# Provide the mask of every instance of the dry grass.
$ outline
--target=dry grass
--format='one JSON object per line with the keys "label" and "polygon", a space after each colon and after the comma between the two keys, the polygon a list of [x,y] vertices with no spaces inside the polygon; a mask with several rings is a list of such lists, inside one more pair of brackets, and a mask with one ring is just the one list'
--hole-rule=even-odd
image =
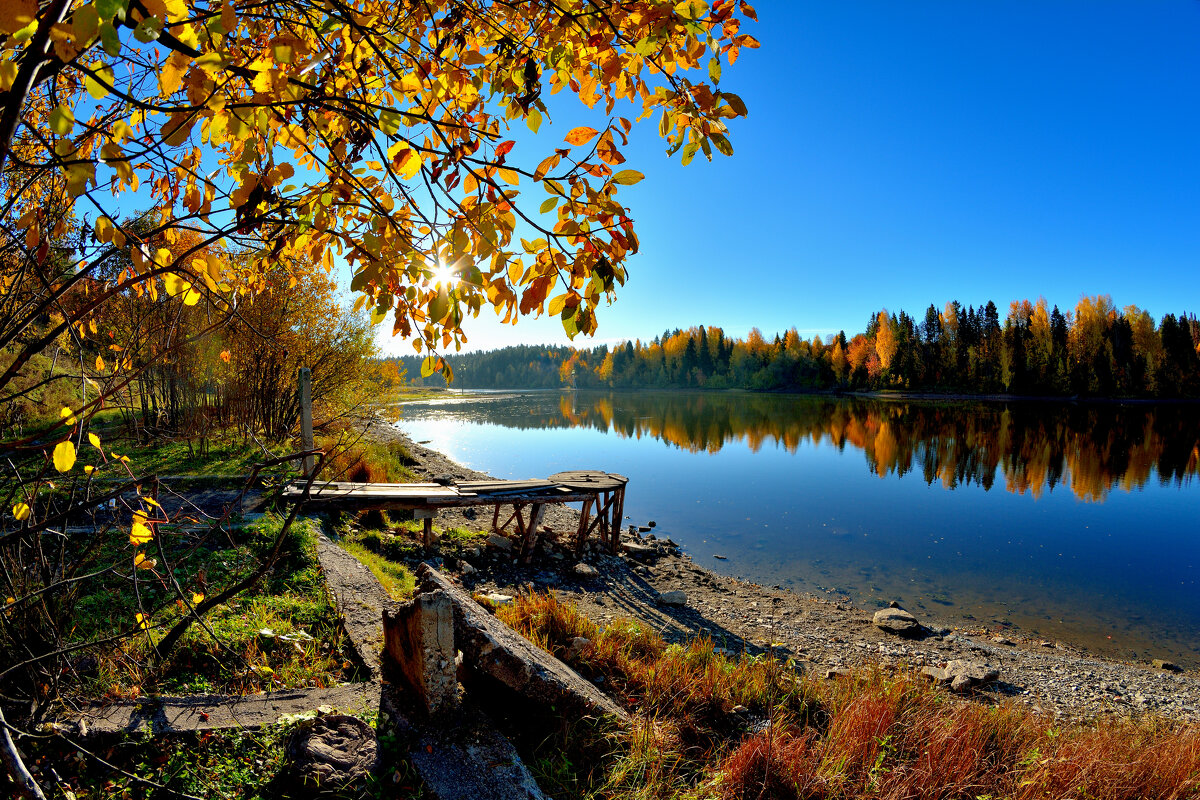
{"label": "dry grass", "polygon": [[[1127,800],[1200,798],[1200,728],[1151,719],[1107,720],[1090,725],[1059,726],[1011,702],[992,707],[951,697],[912,673],[866,670],[849,680],[821,681],[798,677],[788,665],[768,657],[732,657],[714,653],[710,640],[699,638],[686,645],[670,645],[638,622],[618,621],[602,630],[572,607],[549,596],[524,596],[498,611],[500,617],[539,645],[566,659],[587,677],[597,678],[635,714],[635,726],[619,741],[615,741],[605,777],[589,787],[554,796],[622,798],[723,798],[727,800],[859,800],[940,800],[981,798]],[[576,636],[589,638],[589,646],[572,654],[569,645]],[[738,704],[748,711],[732,713]]]}

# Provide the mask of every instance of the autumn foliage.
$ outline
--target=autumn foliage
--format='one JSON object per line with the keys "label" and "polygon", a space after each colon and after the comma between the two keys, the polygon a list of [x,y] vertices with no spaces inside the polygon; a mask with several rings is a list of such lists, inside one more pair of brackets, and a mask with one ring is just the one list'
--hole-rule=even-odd
{"label": "autumn foliage", "polygon": [[920,323],[903,311],[893,315],[885,309],[871,316],[863,333],[806,339],[794,328],[769,339],[756,327],[744,338],[729,337],[720,327],[702,326],[666,331],[653,339],[577,351],[569,348],[520,348],[451,357],[451,365],[464,367],[463,385],[490,388],[549,385],[544,379],[554,366],[571,359],[575,384],[582,388],[688,388],[810,391],[893,389],[984,394],[1066,395],[1124,397],[1200,397],[1200,324],[1193,313],[1166,314],[1158,321],[1134,305],[1118,310],[1107,296],[1082,297],[1075,309],[1064,314],[1045,302],[1014,301],[1003,323],[993,302],[977,308],[950,302],[940,311],[931,304]]}

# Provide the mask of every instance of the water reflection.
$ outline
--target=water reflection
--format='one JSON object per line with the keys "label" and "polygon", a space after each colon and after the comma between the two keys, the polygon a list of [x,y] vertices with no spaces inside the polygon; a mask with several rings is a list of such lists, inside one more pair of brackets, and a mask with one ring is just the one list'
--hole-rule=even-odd
{"label": "water reflection", "polygon": [[[938,483],[948,489],[973,484],[990,491],[999,481],[1007,491],[1037,497],[1063,486],[1083,501],[1102,502],[1112,490],[1138,490],[1154,479],[1165,485],[1188,483],[1200,468],[1200,416],[1192,405],[1075,405],[1056,403],[962,403],[747,394],[657,393],[622,394],[577,392],[560,396],[557,415],[545,412],[546,403],[485,401],[488,421],[515,428],[590,428],[632,438],[652,437],[690,452],[718,452],[729,442],[742,441],[754,452],[769,444],[794,452],[806,443],[826,442],[843,451],[848,445],[862,452],[869,470],[881,477],[917,473],[928,484]],[[470,414],[472,402],[456,403],[456,411]]]}
{"label": "water reflection", "polygon": [[764,394],[541,392],[446,400],[405,407],[403,423],[413,437],[496,476],[523,478],[584,466],[618,471],[632,479],[626,509],[630,522],[652,519],[705,567],[803,591],[836,592],[868,607],[897,598],[917,613],[971,628],[1017,626],[1046,638],[1062,638],[1126,658],[1168,657],[1200,665],[1200,541],[1194,536],[1196,497],[1192,477],[1200,466],[1200,419],[1195,405],[1141,406],[903,401]]}

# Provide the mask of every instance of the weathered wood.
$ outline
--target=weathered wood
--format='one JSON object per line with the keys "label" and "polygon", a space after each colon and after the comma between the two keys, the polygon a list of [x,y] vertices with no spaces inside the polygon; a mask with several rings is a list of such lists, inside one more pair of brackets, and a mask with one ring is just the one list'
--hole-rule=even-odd
{"label": "weathered wood", "polygon": [[[616,550],[627,480],[624,476],[594,471],[581,470],[558,473],[545,480],[502,481],[498,480],[466,482],[454,485],[439,483],[400,484],[379,484],[332,482],[313,484],[306,497],[305,487],[294,484],[284,488],[283,497],[284,502],[307,502],[311,508],[353,511],[376,510],[433,510],[483,505],[494,505],[492,529],[499,534],[515,521],[517,538],[522,542],[522,555],[527,560],[535,545],[543,506],[547,503],[583,502],[584,508],[576,538],[576,549],[582,549],[591,531],[599,529],[600,540],[611,553]],[[422,537],[426,546],[432,545],[432,521],[423,515],[417,517],[426,520]],[[501,505],[513,505],[514,512],[504,523],[500,523]],[[527,504],[536,518],[526,524],[522,510]]]}
{"label": "weathered wood", "polygon": [[521,559],[522,563],[529,563],[532,558],[533,552],[536,546],[538,535],[538,530],[542,517],[544,505],[539,503],[533,503],[530,509],[530,520],[522,538],[522,550]]}
{"label": "weathered wood", "polygon": [[[312,451],[315,447],[313,429],[312,400],[312,380],[310,367],[302,367],[299,371],[298,379],[299,387],[299,398],[301,422],[301,448],[305,451]],[[312,477],[315,467],[315,458],[311,453],[303,457],[302,474],[306,477]]]}

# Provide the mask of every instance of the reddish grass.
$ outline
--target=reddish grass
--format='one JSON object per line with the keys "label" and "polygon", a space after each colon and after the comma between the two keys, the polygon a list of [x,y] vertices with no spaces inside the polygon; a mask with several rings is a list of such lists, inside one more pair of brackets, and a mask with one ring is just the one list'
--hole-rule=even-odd
{"label": "reddish grass", "polygon": [[[596,797],[633,798],[714,797],[730,800],[973,800],[977,798],[1123,800],[1200,798],[1200,728],[1152,720],[1112,720],[1089,725],[1059,726],[1011,702],[992,707],[951,697],[912,673],[868,670],[847,681],[798,680],[788,667],[770,658],[736,658],[716,654],[707,638],[670,646],[646,627],[629,621],[617,621],[602,631],[573,607],[548,596],[528,596],[498,611],[505,621],[590,676],[604,676],[604,686],[628,704],[638,722]],[[767,722],[766,731],[747,736],[731,710],[740,703]],[[568,656],[570,641],[582,635],[592,643],[580,653]]]}

